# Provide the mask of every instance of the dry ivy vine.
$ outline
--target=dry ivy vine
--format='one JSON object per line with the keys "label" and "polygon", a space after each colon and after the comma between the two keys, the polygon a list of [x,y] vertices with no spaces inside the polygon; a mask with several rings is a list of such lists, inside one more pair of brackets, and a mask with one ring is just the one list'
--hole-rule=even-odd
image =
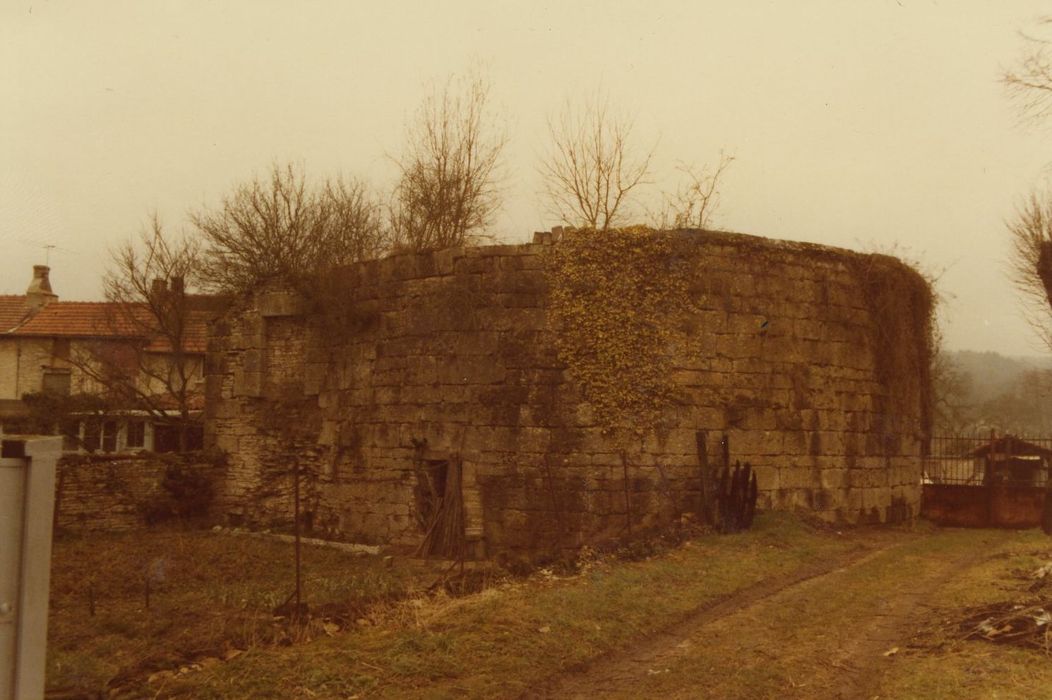
{"label": "dry ivy vine", "polygon": [[872,339],[876,379],[883,386],[884,396],[877,396],[881,403],[877,410],[880,415],[887,412],[889,402],[896,402],[906,414],[919,403],[921,435],[930,435],[934,401],[931,372],[935,345],[934,310],[936,300],[931,281],[911,266],[896,258],[887,255],[871,254],[853,258],[854,271],[872,317]]}
{"label": "dry ivy vine", "polygon": [[675,357],[687,351],[687,337],[681,321],[693,308],[688,290],[692,272],[689,260],[677,248],[674,234],[654,231],[643,226],[603,231],[587,229],[569,231],[546,251],[550,291],[550,312],[556,332],[554,341],[561,361],[594,410],[597,423],[605,429],[632,428],[639,434],[658,424],[663,409],[675,402],[677,388],[672,377]]}

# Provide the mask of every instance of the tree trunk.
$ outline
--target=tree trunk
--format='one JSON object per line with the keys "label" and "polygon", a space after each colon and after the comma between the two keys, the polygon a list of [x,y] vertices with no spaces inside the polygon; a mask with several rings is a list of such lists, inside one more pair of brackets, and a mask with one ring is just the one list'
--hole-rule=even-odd
{"label": "tree trunk", "polygon": [[1037,263],[1037,272],[1046,292],[1046,297],[1050,305],[1052,305],[1052,241],[1045,241],[1041,243],[1039,255]]}

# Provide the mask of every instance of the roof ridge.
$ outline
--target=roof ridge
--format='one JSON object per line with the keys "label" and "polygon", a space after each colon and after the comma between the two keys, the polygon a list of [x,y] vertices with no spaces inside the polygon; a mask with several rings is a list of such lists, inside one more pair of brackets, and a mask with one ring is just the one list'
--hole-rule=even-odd
{"label": "roof ridge", "polygon": [[41,308],[45,308],[57,305],[83,305],[94,304],[98,305],[107,304],[118,305],[126,303],[139,304],[146,303],[144,302],[118,302],[102,300],[57,300],[49,303]]}

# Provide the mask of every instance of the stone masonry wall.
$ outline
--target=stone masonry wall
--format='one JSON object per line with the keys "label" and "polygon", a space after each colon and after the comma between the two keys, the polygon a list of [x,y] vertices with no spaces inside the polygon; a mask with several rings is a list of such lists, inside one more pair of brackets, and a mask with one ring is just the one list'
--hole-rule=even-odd
{"label": "stone masonry wall", "polygon": [[[166,495],[163,484],[168,467],[173,461],[185,458],[142,453],[138,454],[99,456],[67,455],[60,459],[57,466],[55,508],[55,527],[61,531],[121,531],[141,528],[147,521],[147,513]],[[194,460],[193,455],[187,454],[186,465],[193,469],[204,471],[215,470],[208,463]]]}
{"label": "stone masonry wall", "polygon": [[42,391],[42,367],[53,365],[52,356],[52,340],[48,338],[41,339],[29,338],[0,338],[0,399],[21,399],[23,394]]}
{"label": "stone masonry wall", "polygon": [[684,401],[664,410],[659,426],[625,443],[604,431],[555,350],[545,252],[554,243],[552,234],[539,234],[535,243],[398,255],[343,270],[324,309],[310,309],[291,295],[272,292],[249,298],[214,326],[208,359],[207,434],[213,444],[229,453],[229,469],[220,493],[222,510],[234,519],[263,524],[289,517],[290,467],[299,461],[308,523],[331,537],[413,547],[421,541],[420,508],[421,472],[454,460],[462,464],[466,532],[479,553],[553,550],[614,538],[669,522],[698,506],[699,493],[698,431],[705,434],[711,463],[717,463],[719,437],[728,435],[733,459],[752,462],[758,476],[762,508],[806,508],[831,521],[886,521],[911,517],[919,510],[920,454],[930,418],[927,319],[902,319],[903,295],[927,293],[925,282],[894,259],[733,234],[679,232],[677,254],[692,266],[691,354],[677,359],[674,377]]}

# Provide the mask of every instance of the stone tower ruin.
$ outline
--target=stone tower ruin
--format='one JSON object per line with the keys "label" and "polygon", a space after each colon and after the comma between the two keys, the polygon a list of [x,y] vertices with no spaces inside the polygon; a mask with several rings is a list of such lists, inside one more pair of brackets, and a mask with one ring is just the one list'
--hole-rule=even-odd
{"label": "stone tower ruin", "polygon": [[538,233],[532,243],[401,254],[340,269],[310,299],[279,290],[263,290],[244,298],[212,328],[208,358],[207,440],[230,455],[218,498],[223,514],[242,522],[267,525],[289,519],[289,464],[301,466],[307,524],[326,537],[415,548],[431,536],[437,509],[457,500],[456,527],[473,556],[567,549],[665,525],[698,508],[704,463],[717,464],[720,440],[727,436],[733,458],[751,462],[757,474],[762,508],[806,509],[829,521],[891,521],[912,518],[919,508],[921,457],[931,425],[931,291],[922,276],[892,257],[742,235],[700,231],[618,232],[604,242],[594,232]]}

